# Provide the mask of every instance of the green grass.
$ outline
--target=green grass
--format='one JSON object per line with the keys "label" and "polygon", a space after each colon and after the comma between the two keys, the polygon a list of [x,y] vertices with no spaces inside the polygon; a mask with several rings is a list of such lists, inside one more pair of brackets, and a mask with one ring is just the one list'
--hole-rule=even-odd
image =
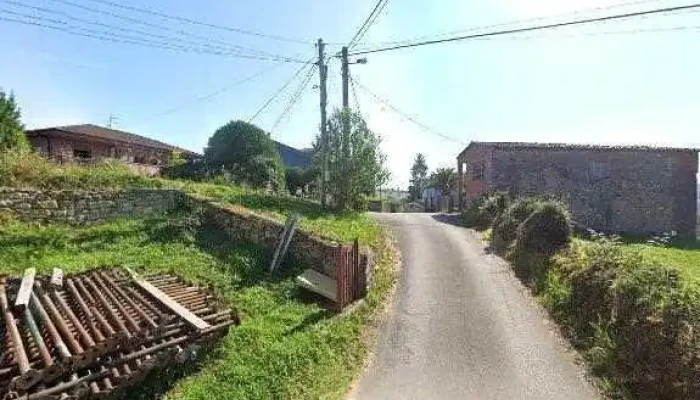
{"label": "green grass", "polygon": [[161,180],[163,187],[168,187],[207,197],[226,205],[238,205],[259,214],[283,221],[293,212],[301,216],[301,229],[337,240],[347,242],[359,238],[360,242],[370,246],[380,242],[381,228],[363,213],[336,213],[331,210],[323,210],[318,202],[293,196],[272,193],[238,186],[234,186],[184,181],[173,181]]}
{"label": "green grass", "polygon": [[[331,315],[295,286],[293,279],[298,271],[296,265],[285,265],[281,276],[271,276],[264,271],[270,255],[255,246],[234,245],[215,228],[200,225],[196,220],[180,216],[139,220],[119,220],[90,227],[41,226],[12,222],[0,228],[0,272],[18,276],[26,267],[36,267],[42,274],[59,265],[67,272],[76,272],[104,265],[132,265],[143,271],[172,271],[188,279],[210,285],[230,306],[238,308],[242,315],[242,326],[231,329],[220,346],[203,355],[199,363],[151,376],[145,384],[127,394],[126,398],[209,399],[298,399],[341,398],[352,380],[359,372],[367,351],[363,337],[392,285],[392,254],[376,233],[370,243],[379,254],[374,284],[364,304],[349,315]],[[350,225],[326,216],[317,229]],[[357,231],[378,231],[378,226],[369,227],[355,220]]]}
{"label": "green grass", "polygon": [[643,258],[649,261],[677,269],[689,279],[700,282],[700,243],[689,243],[665,246],[659,246],[640,244],[629,244],[625,246],[634,251],[639,251]]}
{"label": "green grass", "polygon": [[[646,243],[646,240],[637,238],[622,238],[622,247],[631,253],[638,253],[645,260],[649,262],[677,269],[685,278],[694,283],[700,284],[700,242],[688,240],[680,241],[673,241],[666,245],[657,245]],[[587,243],[582,240],[581,243]]]}
{"label": "green grass", "polygon": [[24,154],[2,153],[0,157],[0,186],[42,189],[74,189],[95,190],[133,188],[165,188],[182,190],[189,193],[207,197],[224,204],[241,206],[260,214],[282,221],[292,212],[300,215],[302,229],[340,241],[350,241],[358,237],[363,244],[368,245],[379,242],[380,230],[362,213],[351,213],[339,214],[331,210],[323,210],[319,203],[306,199],[238,186],[144,177],[131,172],[124,163],[114,160],[107,160],[92,166],[69,165],[57,165],[36,154]]}

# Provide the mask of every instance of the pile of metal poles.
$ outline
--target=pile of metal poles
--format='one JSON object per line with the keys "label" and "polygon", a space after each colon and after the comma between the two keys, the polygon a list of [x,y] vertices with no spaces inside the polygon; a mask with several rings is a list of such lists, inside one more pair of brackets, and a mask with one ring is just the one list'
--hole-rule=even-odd
{"label": "pile of metal poles", "polygon": [[162,368],[187,361],[203,346],[212,344],[226,334],[229,326],[238,325],[240,321],[235,311],[228,308],[214,298],[210,291],[191,285],[177,277],[169,275],[140,276],[129,269],[101,269],[64,277],[61,270],[55,268],[52,276],[38,277],[33,269],[27,269],[21,279],[0,278],[0,306],[3,319],[0,337],[0,399],[58,399],[107,398],[143,379],[153,368]]}

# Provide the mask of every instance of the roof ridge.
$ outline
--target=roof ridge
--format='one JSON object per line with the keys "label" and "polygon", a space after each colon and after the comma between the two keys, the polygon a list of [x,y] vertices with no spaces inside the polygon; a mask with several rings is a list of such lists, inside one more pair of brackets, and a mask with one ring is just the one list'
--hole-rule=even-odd
{"label": "roof ridge", "polygon": [[679,147],[662,145],[646,144],[594,144],[576,143],[554,142],[511,142],[503,141],[499,142],[495,141],[472,141],[465,149],[472,147],[490,147],[513,148],[521,148],[561,150],[618,150],[622,151],[626,150],[647,151],[688,151],[699,152],[700,148],[692,147]]}

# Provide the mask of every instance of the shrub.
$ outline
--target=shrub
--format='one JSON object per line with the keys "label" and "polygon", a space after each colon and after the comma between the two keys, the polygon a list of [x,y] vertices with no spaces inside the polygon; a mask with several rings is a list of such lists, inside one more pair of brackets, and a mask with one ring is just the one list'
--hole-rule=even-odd
{"label": "shrub", "polygon": [[504,212],[495,217],[492,224],[492,229],[491,246],[496,251],[502,253],[509,249],[517,237],[517,231],[521,223],[523,222],[538,208],[542,201],[534,198],[523,198],[510,205]]}
{"label": "shrub", "polygon": [[565,251],[555,256],[546,280],[542,284],[545,303],[559,320],[567,325],[576,345],[582,349],[595,371],[612,379],[615,390],[630,394],[632,398],[657,399],[700,399],[700,291],[695,283],[682,281],[677,270],[645,262],[639,253],[629,251],[614,240],[600,238],[593,242],[576,242]]}
{"label": "shrub", "polygon": [[507,209],[510,202],[510,196],[505,192],[496,192],[491,194],[479,197],[462,213],[461,218],[467,226],[479,229],[485,229],[491,226],[493,221]]}
{"label": "shrub", "polygon": [[565,248],[569,244],[572,231],[570,219],[568,212],[563,205],[557,202],[549,201],[540,204],[520,225],[517,230],[516,247],[519,251],[527,251],[548,257],[553,255],[558,251]]}

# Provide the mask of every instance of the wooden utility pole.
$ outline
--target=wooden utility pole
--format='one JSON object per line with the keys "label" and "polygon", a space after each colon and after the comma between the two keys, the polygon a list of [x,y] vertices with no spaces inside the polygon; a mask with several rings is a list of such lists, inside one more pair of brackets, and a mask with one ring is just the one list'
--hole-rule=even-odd
{"label": "wooden utility pole", "polygon": [[320,37],[317,44],[318,50],[318,62],[320,82],[319,86],[320,90],[321,129],[321,144],[322,165],[320,189],[321,193],[321,201],[322,207],[326,207],[327,196],[328,162],[328,148],[327,125],[327,66],[324,59],[325,57],[325,45],[322,39]]}
{"label": "wooden utility pole", "polygon": [[[341,69],[342,81],[342,131],[342,139],[343,171],[347,172],[349,168],[350,150],[350,131],[349,86],[349,71],[348,48],[344,46],[341,51],[341,57],[342,65]],[[347,193],[344,193],[344,197],[347,197]]]}
{"label": "wooden utility pole", "polygon": [[342,76],[342,105],[344,110],[349,109],[349,70],[348,49],[347,47],[343,47],[341,52],[342,66],[341,72]]}

